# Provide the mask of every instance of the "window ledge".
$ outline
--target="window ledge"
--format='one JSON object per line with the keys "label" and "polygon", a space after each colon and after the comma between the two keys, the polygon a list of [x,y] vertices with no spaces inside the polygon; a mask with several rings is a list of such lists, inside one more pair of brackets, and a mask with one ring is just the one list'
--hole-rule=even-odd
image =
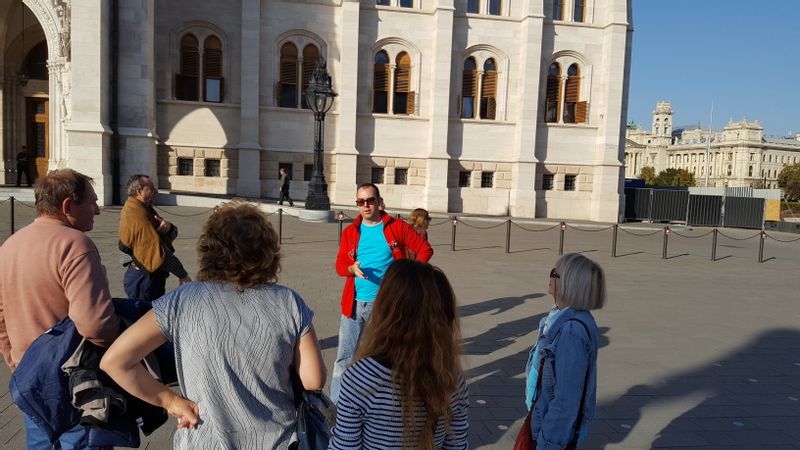
{"label": "window ledge", "polygon": [[375,113],[359,113],[357,117],[370,117],[376,119],[404,120],[429,121],[429,118],[412,115],[389,114]]}
{"label": "window ledge", "polygon": [[500,15],[496,15],[477,13],[466,13],[461,16],[470,19],[492,20],[505,21],[511,21],[518,22],[519,20],[515,18],[510,17],[505,14]]}
{"label": "window ledge", "polygon": [[594,125],[582,123],[578,123],[574,124],[570,123],[541,122],[540,120],[539,125],[541,126],[543,125],[548,127],[557,128],[576,128],[595,129],[599,129],[599,127]]}
{"label": "window ledge", "polygon": [[500,120],[480,119],[474,119],[462,118],[458,117],[456,118],[451,118],[450,121],[453,122],[459,122],[467,124],[492,125],[512,126],[516,125],[516,122],[504,121]]}
{"label": "window ledge", "polygon": [[404,12],[408,13],[423,14],[430,14],[423,11],[420,6],[416,5],[412,7],[406,7],[387,5],[377,5],[373,3],[365,4],[362,3],[361,9],[371,9],[379,11]]}
{"label": "window ledge", "polygon": [[183,105],[199,107],[214,107],[235,108],[239,108],[241,104],[237,103],[227,103],[223,102],[219,103],[215,102],[193,101],[170,99],[159,99],[156,103],[162,104],[166,104]]}

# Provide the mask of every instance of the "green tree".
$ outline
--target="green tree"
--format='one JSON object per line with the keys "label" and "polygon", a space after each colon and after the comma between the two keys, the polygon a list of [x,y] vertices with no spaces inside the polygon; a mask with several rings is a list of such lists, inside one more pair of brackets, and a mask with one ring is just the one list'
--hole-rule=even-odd
{"label": "green tree", "polygon": [[641,170],[639,178],[644,180],[645,184],[649,185],[653,185],[654,180],[656,176],[656,173],[654,167],[644,166]]}
{"label": "green tree", "polygon": [[783,191],[785,198],[796,199],[800,198],[800,163],[793,164],[784,166],[778,176],[778,185]]}
{"label": "green tree", "polygon": [[660,172],[654,179],[653,184],[657,186],[695,186],[695,181],[694,174],[684,169],[669,168]]}

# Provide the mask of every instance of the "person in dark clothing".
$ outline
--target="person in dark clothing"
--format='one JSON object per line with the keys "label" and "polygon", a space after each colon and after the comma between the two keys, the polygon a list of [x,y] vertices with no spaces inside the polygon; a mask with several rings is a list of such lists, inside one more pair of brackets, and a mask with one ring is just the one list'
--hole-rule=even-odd
{"label": "person in dark clothing", "polygon": [[29,187],[32,185],[31,175],[29,171],[29,166],[28,153],[26,148],[23,144],[21,151],[17,154],[16,161],[16,166],[17,174],[16,185],[17,187],[21,186],[21,180],[23,175],[25,175],[26,182]]}
{"label": "person in dark clothing", "polygon": [[294,206],[292,200],[289,195],[289,191],[290,181],[285,169],[280,167],[280,195],[278,204],[282,205],[285,200],[289,202],[289,206]]}

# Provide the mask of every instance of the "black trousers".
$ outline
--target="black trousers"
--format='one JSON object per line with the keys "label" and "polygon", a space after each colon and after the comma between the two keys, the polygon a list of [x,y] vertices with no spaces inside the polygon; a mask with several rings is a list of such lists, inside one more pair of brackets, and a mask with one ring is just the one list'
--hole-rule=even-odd
{"label": "black trousers", "polygon": [[293,202],[289,195],[289,190],[287,189],[283,189],[283,187],[280,191],[279,204],[282,205],[284,201],[284,200],[288,201],[290,206],[293,206]]}

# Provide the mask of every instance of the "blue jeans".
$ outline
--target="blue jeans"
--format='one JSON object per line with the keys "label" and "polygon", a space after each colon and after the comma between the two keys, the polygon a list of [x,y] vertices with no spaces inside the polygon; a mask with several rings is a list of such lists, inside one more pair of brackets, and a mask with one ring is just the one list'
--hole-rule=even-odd
{"label": "blue jeans", "polygon": [[23,414],[27,440],[27,446],[28,450],[49,450],[54,449],[69,450],[92,449],[112,449],[109,447],[89,447],[88,443],[89,437],[89,429],[82,426],[78,425],[62,434],[55,446],[51,445],[46,433],[37,426],[27,415]]}
{"label": "blue jeans", "polygon": [[364,328],[365,323],[369,316],[372,308],[373,302],[369,302],[355,301],[354,317],[350,318],[343,316],[341,318],[338,343],[337,356],[334,365],[331,386],[331,393],[330,398],[335,404],[338,400],[338,397],[341,384],[341,376],[349,365],[354,355]]}
{"label": "blue jeans", "polygon": [[166,281],[169,274],[161,271],[157,271],[151,274],[148,274],[130,265],[126,271],[124,277],[124,290],[129,299],[136,299],[140,300],[153,301],[164,295],[165,291]]}

